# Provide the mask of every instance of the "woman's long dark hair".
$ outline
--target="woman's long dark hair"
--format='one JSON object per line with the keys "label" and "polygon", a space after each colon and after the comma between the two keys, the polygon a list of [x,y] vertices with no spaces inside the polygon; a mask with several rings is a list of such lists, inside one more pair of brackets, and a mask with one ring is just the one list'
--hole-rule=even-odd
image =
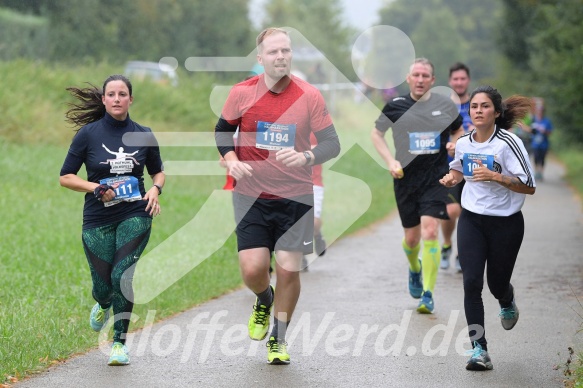
{"label": "woman's long dark hair", "polygon": [[514,95],[503,101],[499,92],[494,88],[490,86],[480,86],[473,91],[470,96],[470,102],[476,94],[483,93],[487,94],[491,100],[494,106],[496,112],[500,113],[500,117],[496,118],[495,124],[504,129],[510,129],[519,121],[528,115],[532,111],[533,103],[532,99],[521,95]]}
{"label": "woman's long dark hair", "polygon": [[128,78],[122,75],[111,75],[104,81],[102,89],[100,89],[88,82],[89,87],[83,88],[69,87],[65,89],[80,102],[74,103],[68,103],[69,109],[66,113],[66,121],[74,125],[77,131],[83,126],[101,119],[105,114],[106,110],[102,101],[102,97],[108,83],[112,81],[123,81],[128,88],[130,96],[132,96],[132,85]]}

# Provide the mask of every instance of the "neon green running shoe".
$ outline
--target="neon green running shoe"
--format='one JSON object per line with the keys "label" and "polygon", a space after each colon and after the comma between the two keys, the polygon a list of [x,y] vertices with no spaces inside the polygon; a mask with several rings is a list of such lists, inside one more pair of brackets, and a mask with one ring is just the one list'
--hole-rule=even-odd
{"label": "neon green running shoe", "polygon": [[127,347],[123,344],[119,342],[114,342],[112,348],[109,360],[107,365],[114,366],[121,366],[130,364],[128,351]]}
{"label": "neon green running shoe", "polygon": [[[256,301],[253,307],[253,311],[249,319],[248,323],[248,327],[249,337],[253,340],[259,341],[264,339],[267,335],[268,330],[270,322],[270,318],[271,312],[273,308],[273,301],[270,306],[260,305],[257,297]],[[272,290],[272,293],[274,293],[274,287],[270,286]]]}
{"label": "neon green running shoe", "polygon": [[270,338],[266,345],[268,349],[268,364],[275,365],[286,365],[290,363],[290,356],[287,351],[287,343],[282,340],[276,340],[275,337],[270,337]]}
{"label": "neon green running shoe", "polygon": [[90,314],[90,325],[93,330],[99,332],[106,323],[109,318],[109,312],[110,308],[106,309],[102,309],[98,302],[93,307]]}

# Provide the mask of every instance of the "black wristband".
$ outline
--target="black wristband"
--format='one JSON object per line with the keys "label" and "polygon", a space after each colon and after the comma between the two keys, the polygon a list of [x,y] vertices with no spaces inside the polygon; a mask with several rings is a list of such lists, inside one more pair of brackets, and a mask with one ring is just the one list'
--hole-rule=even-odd
{"label": "black wristband", "polygon": [[158,195],[161,195],[162,193],[162,186],[157,184],[152,185],[158,189]]}
{"label": "black wristband", "polygon": [[94,195],[96,199],[101,200],[101,199],[106,192],[110,189],[114,190],[113,189],[113,187],[105,184],[101,184],[95,188],[94,191]]}

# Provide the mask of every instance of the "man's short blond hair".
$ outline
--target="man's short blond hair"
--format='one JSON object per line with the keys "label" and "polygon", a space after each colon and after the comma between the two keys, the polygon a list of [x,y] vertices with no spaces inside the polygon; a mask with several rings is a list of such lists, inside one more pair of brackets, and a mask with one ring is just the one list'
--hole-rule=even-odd
{"label": "man's short blond hair", "polygon": [[284,30],[283,28],[275,27],[269,27],[260,32],[256,39],[256,47],[258,52],[262,51],[261,50],[261,46],[265,38],[277,33],[282,33],[286,35],[289,39],[289,35],[288,31]]}
{"label": "man's short blond hair", "polygon": [[431,61],[426,58],[422,57],[418,58],[416,58],[413,63],[410,67],[409,71],[409,75],[411,73],[414,65],[417,64],[422,64],[429,67],[431,70],[431,75],[434,75],[434,66]]}

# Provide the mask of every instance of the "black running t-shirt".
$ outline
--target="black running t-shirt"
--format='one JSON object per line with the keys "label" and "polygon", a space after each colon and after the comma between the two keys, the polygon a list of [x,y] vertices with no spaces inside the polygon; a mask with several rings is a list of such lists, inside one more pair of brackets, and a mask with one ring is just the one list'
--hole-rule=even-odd
{"label": "black running t-shirt", "polygon": [[376,121],[374,126],[380,131],[385,132],[391,127],[395,149],[395,159],[401,163],[404,171],[403,179],[398,180],[398,184],[420,186],[440,180],[449,170],[446,145],[449,140],[450,134],[460,128],[463,121],[456,106],[448,97],[436,93],[432,93],[427,101],[416,101],[409,95],[395,97],[384,106],[382,113]]}
{"label": "black running t-shirt", "polygon": [[[59,175],[76,174],[85,163],[88,181],[98,183],[103,179],[115,177],[135,177],[137,181],[136,187],[143,198],[146,192],[144,185],[144,166],[149,175],[154,175],[164,170],[158,144],[150,128],[144,127],[134,122],[128,117],[123,121],[119,121],[106,113],[103,118],[95,122],[83,126],[74,137],[61,171]],[[145,210],[147,203],[143,200],[138,200],[131,202],[122,201],[112,206],[106,206],[95,198],[93,193],[86,193],[83,215],[83,230],[106,225],[137,216],[151,217]],[[124,143],[124,134],[140,134],[138,145]],[[128,184],[126,192],[132,189]]]}

